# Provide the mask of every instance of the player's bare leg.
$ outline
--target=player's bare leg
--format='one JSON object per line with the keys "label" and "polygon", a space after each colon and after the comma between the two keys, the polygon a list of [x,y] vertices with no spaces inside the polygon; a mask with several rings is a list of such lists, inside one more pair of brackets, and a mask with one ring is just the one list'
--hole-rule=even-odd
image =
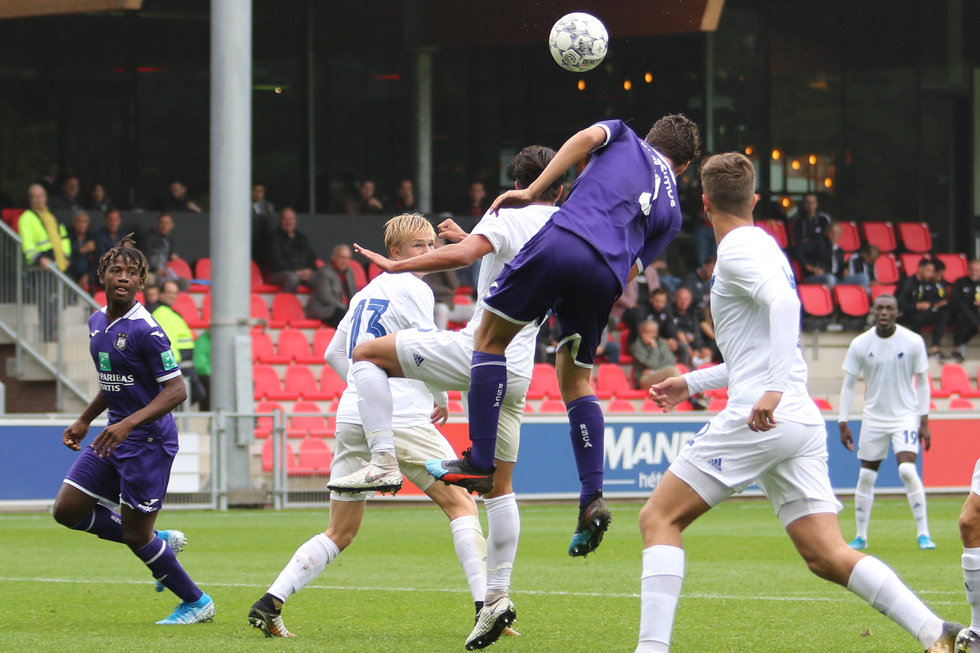
{"label": "player's bare leg", "polygon": [[964,653],[980,653],[980,496],[971,491],[964,503],[959,519],[959,528],[963,547],[962,562],[967,601],[971,609],[971,623],[969,627],[962,630],[956,641],[956,651]]}
{"label": "player's bare leg", "polygon": [[578,364],[572,356],[573,347],[577,347],[576,341],[572,340],[559,347],[556,357],[556,372],[561,393],[567,409],[571,442],[581,485],[577,523],[568,550],[570,556],[584,556],[596,550],[611,522],[611,514],[602,496],[604,454],[604,419],[600,405],[591,387],[591,367]]}

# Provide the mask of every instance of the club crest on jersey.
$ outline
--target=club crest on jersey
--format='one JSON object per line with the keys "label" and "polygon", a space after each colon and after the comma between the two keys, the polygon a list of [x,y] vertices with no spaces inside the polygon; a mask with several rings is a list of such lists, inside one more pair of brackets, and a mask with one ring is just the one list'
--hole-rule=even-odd
{"label": "club crest on jersey", "polygon": [[117,333],[117,337],[114,344],[115,347],[120,350],[124,350],[126,346],[126,343],[128,335],[127,333]]}
{"label": "club crest on jersey", "polygon": [[108,352],[99,352],[99,363],[98,363],[100,371],[111,371],[111,367],[110,360]]}

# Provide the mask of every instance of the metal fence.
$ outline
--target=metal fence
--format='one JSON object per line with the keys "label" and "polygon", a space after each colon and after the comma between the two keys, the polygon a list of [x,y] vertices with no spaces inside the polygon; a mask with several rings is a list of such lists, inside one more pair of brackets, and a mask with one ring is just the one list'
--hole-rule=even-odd
{"label": "metal fence", "polygon": [[88,348],[87,317],[100,307],[88,293],[60,271],[27,265],[21,251],[21,238],[4,223],[0,222],[0,335],[17,346],[12,375],[24,380],[55,380],[57,389],[56,410],[74,409],[78,403],[86,405],[98,390],[97,380],[91,372],[91,360]]}

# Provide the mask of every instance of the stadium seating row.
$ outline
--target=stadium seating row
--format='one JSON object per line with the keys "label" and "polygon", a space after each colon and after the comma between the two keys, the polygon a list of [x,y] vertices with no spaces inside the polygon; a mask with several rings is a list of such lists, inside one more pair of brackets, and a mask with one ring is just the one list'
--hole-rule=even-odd
{"label": "stadium seating row", "polygon": [[[925,222],[902,222],[894,223],[887,221],[867,221],[859,223],[852,221],[839,221],[842,230],[839,245],[845,252],[852,253],[857,252],[863,243],[876,245],[881,253],[892,253],[898,251],[900,242],[904,251],[924,254],[933,250],[929,225]],[[756,223],[771,234],[777,241],[782,249],[789,247],[789,238],[787,222],[777,219],[767,219]]]}

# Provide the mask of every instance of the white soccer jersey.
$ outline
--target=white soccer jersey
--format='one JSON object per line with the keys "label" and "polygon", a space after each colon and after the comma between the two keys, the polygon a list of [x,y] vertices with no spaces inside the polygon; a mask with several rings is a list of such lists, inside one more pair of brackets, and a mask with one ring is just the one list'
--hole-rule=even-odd
{"label": "white soccer jersey", "polygon": [[865,406],[863,414],[864,422],[882,426],[900,425],[911,416],[918,416],[918,397],[915,381],[915,374],[928,372],[929,364],[925,342],[920,335],[900,325],[896,325],[896,332],[888,338],[878,337],[875,327],[859,335],[851,342],[842,365],[844,371],[855,376],[863,374],[866,382]]}
{"label": "white soccer jersey", "polygon": [[[790,298],[799,305],[794,276],[787,259],[772,237],[759,227],[743,226],[730,231],[722,240],[717,249],[717,260],[711,283],[710,302],[715,323],[716,342],[723,356],[728,372],[728,401],[725,413],[747,417],[769,383],[771,366],[781,361],[769,359],[773,356],[769,306],[760,299],[764,296]],[[774,417],[805,424],[823,424],[823,419],[807,391],[807,369],[799,344],[798,308],[796,314],[777,327],[788,331],[779,334],[780,340],[790,336],[796,345],[788,365],[788,373]]]}
{"label": "white soccer jersey", "polygon": [[[558,208],[552,205],[533,204],[520,208],[502,208],[497,215],[487,213],[470,233],[485,236],[494,250],[482,257],[477,291],[480,298],[484,296],[505,266],[541,228]],[[532,323],[524,327],[509,344],[505,353],[509,372],[530,380],[533,367],[538,326]],[[482,318],[485,307],[480,299],[472,317],[462,331],[472,341]]]}
{"label": "white soccer jersey", "polygon": [[[415,327],[436,330],[433,320],[434,298],[431,288],[412,273],[382,273],[351,298],[348,312],[340,323],[328,349],[328,356],[335,343],[345,350],[348,360],[355,345],[365,340],[383,336],[404,329]],[[390,378],[393,405],[392,428],[430,424],[434,402],[432,394],[424,382],[410,379]],[[337,422],[361,424],[357,403],[358,398],[351,365],[348,370],[347,387],[341,397],[337,412]]]}

